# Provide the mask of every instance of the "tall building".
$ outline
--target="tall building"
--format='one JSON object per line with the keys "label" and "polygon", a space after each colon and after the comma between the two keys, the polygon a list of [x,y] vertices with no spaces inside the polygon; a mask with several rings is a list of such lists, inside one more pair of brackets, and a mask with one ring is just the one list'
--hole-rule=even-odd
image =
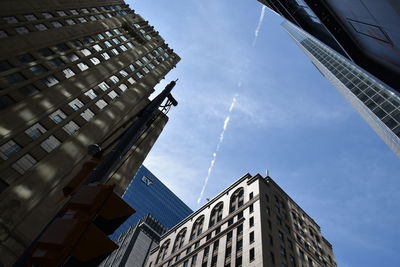
{"label": "tall building", "polygon": [[388,86],[358,66],[303,30],[288,21],[286,21],[281,24],[318,69],[346,99],[363,118],[391,149],[396,155],[400,157],[400,98],[398,93]]}
{"label": "tall building", "polygon": [[[172,51],[155,29],[121,0],[83,0],[79,1],[57,0],[5,0],[0,2],[0,191],[0,262],[9,267],[69,198],[63,194],[63,188],[78,174],[86,169],[91,159],[87,152],[87,146],[98,143],[107,153],[143,107],[149,103],[149,97],[155,86],[181,59]],[[167,115],[160,113],[110,177],[107,183],[116,183],[116,193],[122,194],[167,122]]]}
{"label": "tall building", "polygon": [[331,244],[322,236],[318,224],[303,210],[269,177],[247,174],[237,181],[208,202],[202,207],[163,235],[159,246],[152,250],[146,264],[147,267],[164,266],[204,266],[244,266],[248,267],[271,266],[336,266]]}
{"label": "tall building", "polygon": [[400,52],[400,37],[398,26],[400,23],[400,6],[399,1],[393,0],[383,0],[379,1],[371,0],[360,0],[356,1],[338,0],[257,0],[281,15],[294,24],[303,29],[352,61],[391,87],[400,92]]}
{"label": "tall building", "polygon": [[151,250],[158,246],[162,234],[163,234],[168,230],[163,225],[150,214],[149,214],[142,218],[134,225],[128,228],[127,231],[120,235],[117,241],[119,248],[112,252],[98,267],[123,267],[127,266],[132,267],[143,267]]}
{"label": "tall building", "polygon": [[400,97],[400,52],[400,36],[395,28],[396,22],[400,23],[399,6],[392,1],[379,1],[361,0],[356,2],[337,0],[258,0],[285,18],[287,19],[282,25],[295,40],[318,69],[349,102],[391,149],[394,153],[400,157]]}
{"label": "tall building", "polygon": [[136,209],[136,213],[129,218],[120,228],[116,230],[112,237],[116,239],[120,234],[125,232],[130,227],[136,224],[140,219],[144,217],[149,213],[168,229],[174,226],[193,212],[190,208],[167,187],[152,173],[144,166],[142,165],[136,174],[123,195],[123,200]]}

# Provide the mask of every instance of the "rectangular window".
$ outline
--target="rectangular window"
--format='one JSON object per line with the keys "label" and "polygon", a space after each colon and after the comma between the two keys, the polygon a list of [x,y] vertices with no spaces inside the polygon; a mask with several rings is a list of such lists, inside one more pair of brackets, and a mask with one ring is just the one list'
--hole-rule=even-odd
{"label": "rectangular window", "polygon": [[92,46],[94,47],[92,48],[96,49],[94,50],[98,52],[102,51],[102,49],[100,45],[96,44]]}
{"label": "rectangular window", "polygon": [[42,80],[44,84],[48,87],[50,87],[54,86],[54,85],[59,83],[58,79],[57,79],[52,75],[51,75],[47,77]]}
{"label": "rectangular window", "polygon": [[288,239],[288,247],[291,249],[293,249],[293,245],[292,241]]}
{"label": "rectangular window", "polygon": [[8,75],[4,77],[4,79],[7,83],[12,84],[18,83],[27,79],[22,75],[19,73],[14,73],[9,75]]}
{"label": "rectangular window", "polygon": [[110,57],[108,53],[106,52],[105,52],[100,55],[106,60],[108,60]]}
{"label": "rectangular window", "polygon": [[108,95],[111,99],[114,99],[118,97],[119,95],[113,90],[109,92]]}
{"label": "rectangular window", "polygon": [[46,151],[50,153],[53,150],[61,144],[61,142],[56,138],[52,135],[51,136],[41,143],[41,147]]}
{"label": "rectangular window", "polygon": [[46,48],[39,50],[38,53],[39,54],[44,57],[47,57],[53,55],[54,53],[51,49],[47,48]]}
{"label": "rectangular window", "polygon": [[78,131],[80,127],[73,121],[68,122],[66,125],[65,124],[62,128],[70,135],[73,135]]}
{"label": "rectangular window", "polygon": [[64,63],[61,59],[57,58],[54,59],[50,60],[49,59],[48,64],[51,66],[55,68],[59,67],[60,66],[64,65]]}
{"label": "rectangular window", "polygon": [[48,29],[46,25],[42,24],[39,24],[35,25],[35,28],[40,31],[44,31]]}
{"label": "rectangular window", "polygon": [[30,85],[25,86],[18,89],[19,92],[25,96],[31,96],[37,94],[39,91],[36,87],[30,84]]}
{"label": "rectangular window", "polygon": [[128,73],[124,70],[120,70],[119,72],[123,77],[127,77],[128,75]]}
{"label": "rectangular window", "polygon": [[254,240],[254,232],[255,231],[251,232],[249,236],[249,240],[250,244],[254,242],[255,238]]}
{"label": "rectangular window", "polygon": [[71,70],[73,69],[67,68],[62,71],[65,77],[65,78],[69,78],[75,75],[75,73]]}
{"label": "rectangular window", "polygon": [[127,49],[125,45],[121,45],[120,48],[122,51],[127,51],[128,49],[128,47]]}
{"label": "rectangular window", "polygon": [[110,79],[114,84],[115,82],[115,84],[119,82],[119,78],[116,76],[114,75],[110,77]]}
{"label": "rectangular window", "polygon": [[19,22],[16,17],[11,16],[9,17],[4,17],[2,18],[3,20],[4,21],[8,24],[18,23]]}
{"label": "rectangular window", "polygon": [[237,258],[236,259],[236,263],[235,267],[242,267],[242,257],[241,256]]}
{"label": "rectangular window", "polygon": [[110,88],[108,84],[105,82],[103,82],[98,85],[101,90],[105,91]]}
{"label": "rectangular window", "polygon": [[59,44],[55,46],[58,50],[62,52],[65,51],[69,50],[70,48],[68,45],[64,44]]}
{"label": "rectangular window", "polygon": [[195,266],[196,264],[197,258],[197,254],[193,256],[192,257],[191,262],[191,266]]}
{"label": "rectangular window", "polygon": [[25,129],[25,133],[31,137],[34,140],[38,138],[43,134],[47,131],[46,130],[40,123],[37,123],[35,124],[26,130]]}
{"label": "rectangular window", "polygon": [[54,18],[52,17],[54,16],[50,13],[44,12],[46,13],[42,13],[42,16],[46,19]]}
{"label": "rectangular window", "polygon": [[84,71],[88,69],[90,67],[88,65],[82,62],[78,63],[77,65],[81,71]]}
{"label": "rectangular window", "polygon": [[8,35],[5,31],[1,30],[0,31],[0,38],[4,38],[8,37]]}
{"label": "rectangular window", "polygon": [[47,72],[48,70],[46,68],[39,64],[40,65],[36,65],[29,68],[32,73],[36,75],[41,75]]}
{"label": "rectangular window", "polygon": [[106,102],[102,99],[100,99],[100,100],[96,102],[96,105],[101,109],[103,109],[106,105],[107,107],[107,102]]}
{"label": "rectangular window", "polygon": [[87,56],[91,55],[91,53],[89,49],[83,49],[81,50],[80,50],[82,54],[85,54],[83,55]]}
{"label": "rectangular window", "polygon": [[236,245],[236,249],[237,251],[241,251],[243,246],[243,240],[241,239],[237,241]]}
{"label": "rectangular window", "polygon": [[114,49],[111,50],[111,51],[114,55],[118,55],[119,54],[118,50],[114,48]]}
{"label": "rectangular window", "polygon": [[79,60],[79,58],[75,53],[71,53],[67,55],[66,55],[68,59],[72,62],[77,61],[75,60]]}
{"label": "rectangular window", "polygon": [[278,231],[278,235],[280,240],[283,241],[284,237],[283,233],[280,231]]}
{"label": "rectangular window", "polygon": [[255,259],[255,255],[254,248],[252,248],[251,250],[250,248],[249,257],[249,261],[251,262]]}
{"label": "rectangular window", "polygon": [[93,91],[95,90],[91,89],[87,91],[88,92],[83,93],[91,99],[93,99],[97,97],[97,94]]}
{"label": "rectangular window", "polygon": [[56,21],[52,21],[54,22],[50,22],[54,28],[59,28],[63,26],[60,22]]}
{"label": "rectangular window", "polygon": [[0,96],[0,110],[4,109],[16,103],[15,102],[13,99],[6,95],[2,95],[4,96]]}
{"label": "rectangular window", "polygon": [[77,23],[72,19],[67,19],[66,22],[68,25],[73,25]]}
{"label": "rectangular window", "polygon": [[95,57],[91,58],[90,59],[90,60],[93,65],[97,65],[97,64],[101,63],[99,59]]}
{"label": "rectangular window", "polygon": [[286,255],[286,251],[284,247],[282,245],[280,248],[280,254],[285,257]]}
{"label": "rectangular window", "polygon": [[78,110],[84,106],[84,105],[79,99],[75,98],[75,99],[70,102],[69,101],[69,106],[75,110]]}
{"label": "rectangular window", "polygon": [[150,72],[148,68],[147,67],[143,67],[142,69],[146,74]]}
{"label": "rectangular window", "polygon": [[94,114],[90,109],[86,109],[85,111],[81,113],[81,116],[87,121],[89,121],[92,117],[93,119]]}
{"label": "rectangular window", "polygon": [[140,79],[144,77],[142,73],[138,72],[137,71],[136,76]]}
{"label": "rectangular window", "polygon": [[14,163],[12,166],[15,170],[21,174],[23,174],[38,162],[29,154],[26,154]]}
{"label": "rectangular window", "polygon": [[275,264],[275,260],[274,253],[272,252],[270,252],[271,262],[273,264]]}
{"label": "rectangular window", "polygon": [[252,213],[253,213],[254,209],[253,205],[252,203],[249,207],[249,212]]}
{"label": "rectangular window", "polygon": [[[121,84],[118,86],[119,88],[122,92],[126,91],[127,87],[125,84]],[[128,80],[129,82],[129,79]]]}
{"label": "rectangular window", "polygon": [[59,110],[57,110],[51,114],[49,116],[50,119],[57,124],[61,122],[67,117],[65,113],[58,109]]}
{"label": "rectangular window", "polygon": [[249,227],[253,227],[254,225],[254,217],[251,217],[249,220]]}
{"label": "rectangular window", "polygon": [[6,143],[0,146],[0,157],[5,160],[6,160],[11,157],[19,151],[21,150],[21,147],[16,143],[12,140],[11,140]]}

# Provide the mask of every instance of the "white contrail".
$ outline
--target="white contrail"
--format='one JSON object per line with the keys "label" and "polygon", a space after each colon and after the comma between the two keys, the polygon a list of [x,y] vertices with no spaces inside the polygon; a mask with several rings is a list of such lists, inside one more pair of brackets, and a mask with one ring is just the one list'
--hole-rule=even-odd
{"label": "white contrail", "polygon": [[252,46],[254,47],[256,43],[259,33],[261,27],[265,14],[266,7],[264,4],[262,7],[261,13],[257,27],[256,27],[254,40]]}
{"label": "white contrail", "polygon": [[199,204],[202,198],[209,179],[214,166],[215,165],[216,157],[224,138],[224,134],[228,126],[230,120],[230,116],[236,102],[237,95],[235,95],[232,100],[232,102],[229,109],[228,116],[225,118],[223,128],[219,138],[219,140],[214,153],[213,153],[211,162],[204,183],[198,199],[197,202]]}

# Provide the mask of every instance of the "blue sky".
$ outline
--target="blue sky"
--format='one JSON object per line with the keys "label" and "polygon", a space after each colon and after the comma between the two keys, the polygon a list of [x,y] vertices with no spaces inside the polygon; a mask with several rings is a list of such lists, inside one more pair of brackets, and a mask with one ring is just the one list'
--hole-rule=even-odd
{"label": "blue sky", "polygon": [[323,235],[333,244],[338,266],[398,266],[400,211],[399,177],[400,169],[399,160],[344,99],[315,68],[287,34],[280,26],[282,19],[267,9],[256,44],[252,45],[262,6],[255,0],[169,0],[126,1],[159,31],[169,45],[181,56],[182,60],[158,87],[162,89],[169,80],[180,79],[173,93],[180,104],[169,112],[170,120],[145,162],[146,166],[195,211],[199,206],[197,202],[235,94],[236,102],[233,109],[200,205],[204,203],[205,198],[214,196],[244,174],[264,174],[269,168],[271,177],[321,226]]}

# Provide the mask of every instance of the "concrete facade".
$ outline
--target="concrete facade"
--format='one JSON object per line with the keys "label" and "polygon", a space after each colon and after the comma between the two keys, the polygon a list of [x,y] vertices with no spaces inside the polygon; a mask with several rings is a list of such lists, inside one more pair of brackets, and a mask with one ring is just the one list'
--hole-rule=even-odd
{"label": "concrete facade", "polygon": [[[91,159],[87,153],[88,145],[98,143],[108,152],[129,123],[148,102],[155,85],[181,60],[147,21],[133,11],[122,0],[40,0],[5,0],[0,3],[0,253],[0,263],[10,266],[69,198],[63,195],[62,190],[83,167],[83,163]],[[161,132],[168,119],[166,114],[160,113],[138,143],[125,157],[117,170],[112,174],[106,183],[116,183],[116,193],[122,194]]]}
{"label": "concrete facade", "polygon": [[331,244],[321,235],[320,228],[311,217],[306,214],[270,177],[246,174],[228,188],[212,199],[202,207],[163,235],[159,246],[152,250],[146,264],[147,267],[162,266],[199,266],[203,267],[212,266],[247,266],[251,267],[268,266],[336,266]]}

